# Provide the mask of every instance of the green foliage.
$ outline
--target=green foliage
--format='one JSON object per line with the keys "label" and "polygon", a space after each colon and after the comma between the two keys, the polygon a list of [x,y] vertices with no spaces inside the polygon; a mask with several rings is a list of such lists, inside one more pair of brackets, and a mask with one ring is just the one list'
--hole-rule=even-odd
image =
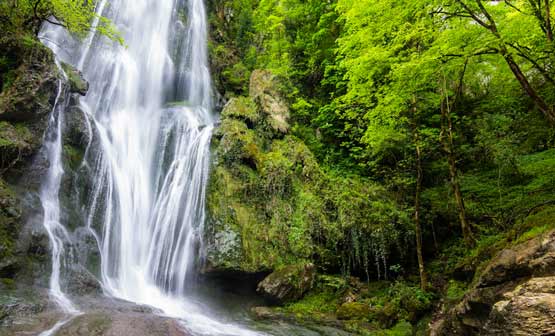
{"label": "green foliage", "polygon": [[445,295],[445,297],[448,303],[454,304],[459,302],[465,294],[466,288],[465,284],[454,280],[450,280]]}
{"label": "green foliage", "polygon": [[[14,0],[0,2],[0,30],[2,34],[0,38],[0,93],[8,91],[21,78],[27,76],[34,76],[35,74],[24,73],[23,65],[40,66],[31,60],[38,57],[42,60],[49,56],[38,56],[45,53],[39,49],[45,48],[37,37],[40,28],[45,21],[64,26],[74,37],[83,38],[93,29],[93,22],[97,23],[94,28],[98,33],[122,44],[123,39],[109,20],[95,13],[96,1],[64,0]],[[14,89],[23,90],[28,87],[18,87]],[[78,80],[73,82],[78,84]]]}
{"label": "green foliage", "polygon": [[[309,259],[325,271],[337,270],[377,278],[387,275],[409,278],[418,273],[413,252],[413,218],[419,163],[422,173],[419,212],[424,244],[424,258],[431,282],[447,284],[436,291],[454,305],[484,264],[502,249],[553,229],[553,200],[555,165],[555,129],[549,124],[539,102],[543,101],[552,111],[555,104],[554,44],[547,33],[545,3],[528,1],[376,0],[301,1],[297,0],[220,0],[213,3],[211,47],[219,83],[228,96],[247,94],[249,73],[256,69],[267,69],[278,75],[291,113],[290,133],[277,136],[270,132],[262,114],[255,114],[245,99],[222,119],[221,147],[230,149],[218,154],[226,164],[226,175],[236,189],[232,207],[249,209],[248,225],[232,219],[232,226],[251,227],[248,246],[259,248],[272,262],[263,261],[265,266]],[[381,322],[380,329],[394,327],[396,322],[409,321],[414,324],[430,310],[434,297],[407,284],[379,289],[366,302],[377,308],[369,320]],[[454,180],[460,184],[465,213],[477,241],[471,248],[461,241],[458,205],[454,196]],[[365,329],[355,322],[353,330]],[[260,239],[270,243],[256,245]]]}
{"label": "green foliage", "polygon": [[79,37],[83,37],[91,30],[93,20],[97,20],[98,23],[95,29],[101,34],[123,43],[122,38],[109,20],[96,14],[95,9],[96,5],[95,1],[66,0],[41,0],[37,1],[25,0],[16,0],[14,1],[3,1],[0,5],[0,24],[5,33],[23,33],[32,32],[37,33],[43,21],[51,21],[64,26],[72,33]]}

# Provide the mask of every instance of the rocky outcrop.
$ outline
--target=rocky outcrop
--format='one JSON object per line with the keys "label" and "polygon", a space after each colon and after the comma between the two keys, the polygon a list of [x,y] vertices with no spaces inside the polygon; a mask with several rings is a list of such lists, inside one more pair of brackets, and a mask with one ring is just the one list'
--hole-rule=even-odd
{"label": "rocky outcrop", "polygon": [[[42,210],[38,194],[40,183],[49,163],[41,149],[52,111],[56,102],[65,106],[78,104],[78,96],[86,93],[88,85],[79,72],[67,64],[62,66],[68,78],[62,75],[55,62],[53,53],[33,36],[8,36],[0,37],[0,57],[8,61],[9,67],[0,68],[0,76],[2,83],[0,94],[0,278],[5,283],[10,283],[17,277],[15,284],[45,284],[46,270],[48,266],[49,241],[41,222]],[[71,160],[79,150],[74,150],[73,144],[82,146],[87,128],[80,120],[78,113],[68,113],[65,127],[73,140],[64,147],[64,155]]]}
{"label": "rocky outcrop", "polygon": [[554,288],[555,264],[555,230],[513,247],[505,249],[500,253],[489,263],[472,288],[468,292],[460,303],[450,311],[432,329],[432,335],[546,335],[555,334],[555,294]]}
{"label": "rocky outcrop", "polygon": [[259,283],[257,291],[266,297],[276,302],[281,304],[292,301],[299,300],[305,293],[311,289],[314,283],[316,272],[314,264],[305,264],[303,265],[293,265],[285,267],[272,273]]}
{"label": "rocky outcrop", "polygon": [[279,91],[279,82],[269,71],[254,71],[251,80],[251,96],[233,98],[226,104],[221,114],[221,123],[215,132],[213,140],[213,159],[207,195],[207,220],[205,236],[206,263],[205,272],[237,271],[250,273],[267,272],[286,265],[306,261],[310,255],[310,234],[304,235],[302,227],[293,233],[292,212],[297,207],[295,195],[300,191],[293,188],[296,184],[301,190],[309,182],[318,179],[320,172],[315,157],[302,141],[288,134],[288,108]]}
{"label": "rocky outcrop", "polygon": [[267,70],[254,70],[250,78],[249,95],[259,107],[262,112],[266,114],[269,125],[272,130],[286,134],[290,128],[289,123],[290,114],[288,106],[281,94],[279,88],[279,83],[271,72]]}
{"label": "rocky outcrop", "polygon": [[520,285],[512,291],[505,293],[502,300],[494,304],[488,323],[484,326],[485,334],[498,336],[511,335],[550,335],[555,333],[555,277],[542,277],[540,278],[533,278]]}
{"label": "rocky outcrop", "polygon": [[16,55],[12,57],[18,57],[21,63],[17,68],[11,71],[12,80],[9,84],[4,83],[4,88],[0,94],[0,121],[23,122],[33,122],[33,124],[44,120],[51,110],[56,96],[59,74],[58,70],[54,62],[54,57],[52,52],[37,40],[28,38],[23,41],[9,42],[3,41],[3,45],[12,45],[12,50],[17,48]]}
{"label": "rocky outcrop", "polygon": [[70,92],[78,94],[84,97],[88,91],[89,87],[89,83],[83,78],[82,72],[78,70],[69,64],[63,62],[61,65],[64,71],[70,86]]}

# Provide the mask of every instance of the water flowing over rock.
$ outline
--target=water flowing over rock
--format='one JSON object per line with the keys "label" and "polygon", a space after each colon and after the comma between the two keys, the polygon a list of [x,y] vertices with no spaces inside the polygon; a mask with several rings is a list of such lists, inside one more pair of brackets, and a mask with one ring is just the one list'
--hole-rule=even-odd
{"label": "water flowing over rock", "polygon": [[[184,329],[193,333],[216,335],[254,335],[258,334],[209,317],[205,309],[187,298],[191,293],[203,241],[205,187],[208,179],[209,148],[215,117],[212,111],[212,90],[207,58],[207,26],[203,0],[113,1],[100,0],[96,5],[97,14],[110,18],[123,35],[126,45],[111,41],[94,31],[98,23],[93,21],[93,30],[84,41],[76,41],[61,26],[46,24],[39,36],[60,58],[60,70],[70,85],[69,90],[58,89],[59,102],[52,114],[45,144],[49,167],[41,188],[41,202],[44,210],[43,223],[50,239],[52,255],[52,274],[50,278],[50,294],[68,316],[42,335],[138,333],[182,335]],[[98,323],[90,312],[82,311],[72,294],[98,294],[98,282],[107,295],[135,303],[148,305],[177,320],[174,326],[150,331],[146,323],[143,328],[132,325],[141,317],[122,318],[127,327],[115,327],[115,321]]]}

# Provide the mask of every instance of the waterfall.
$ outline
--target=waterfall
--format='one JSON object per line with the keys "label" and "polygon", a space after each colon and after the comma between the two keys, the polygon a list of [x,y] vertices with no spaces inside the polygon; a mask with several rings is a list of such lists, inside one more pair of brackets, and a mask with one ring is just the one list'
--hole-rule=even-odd
{"label": "waterfall", "polygon": [[[51,243],[52,263],[52,271],[49,282],[50,290],[50,295],[54,300],[69,317],[57,323],[50,329],[40,334],[40,336],[49,336],[53,334],[73,317],[81,313],[62,290],[60,283],[61,264],[65,261],[66,254],[64,245],[70,241],[69,235],[65,227],[61,224],[59,194],[62,177],[64,173],[62,161],[62,128],[64,112],[68,99],[67,94],[64,90],[61,78],[58,82],[57,93],[53,106],[49,121],[49,126],[46,134],[43,148],[50,162],[44,182],[41,186],[39,195],[43,210],[43,225],[47,233]],[[57,65],[61,73],[66,76],[58,62]]]}
{"label": "waterfall", "polygon": [[[97,3],[97,13],[111,19],[125,38],[124,47],[93,32],[83,41],[74,41],[61,26],[46,25],[41,34],[44,42],[51,47],[59,58],[79,68],[90,83],[89,93],[81,100],[81,107],[93,125],[96,149],[87,153],[87,163],[91,168],[91,186],[86,195],[85,207],[87,211],[83,225],[96,239],[101,260],[100,275],[105,294],[128,301],[152,306],[165,315],[179,319],[191,333],[207,335],[257,335],[244,329],[218,321],[187,297],[201,240],[205,213],[205,195],[209,166],[209,145],[216,117],[212,114],[211,85],[207,53],[207,21],[203,0],[113,0],[108,3],[102,0]],[[53,257],[51,290],[58,303],[74,315],[78,310],[61,290],[59,278],[64,238],[67,234],[59,221],[58,191],[63,170],[61,166],[61,112],[56,115],[55,139],[47,146],[51,166],[43,187],[42,199],[45,212],[45,227],[50,234]]]}

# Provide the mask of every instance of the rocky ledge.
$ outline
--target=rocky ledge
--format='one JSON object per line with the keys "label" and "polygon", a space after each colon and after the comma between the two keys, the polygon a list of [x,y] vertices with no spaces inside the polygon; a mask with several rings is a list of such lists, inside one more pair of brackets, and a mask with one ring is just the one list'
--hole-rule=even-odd
{"label": "rocky ledge", "polygon": [[462,335],[539,335],[555,335],[555,231],[551,231],[528,241],[502,251],[489,263],[478,279],[459,304],[448,312],[432,326],[431,335],[443,336]]}

